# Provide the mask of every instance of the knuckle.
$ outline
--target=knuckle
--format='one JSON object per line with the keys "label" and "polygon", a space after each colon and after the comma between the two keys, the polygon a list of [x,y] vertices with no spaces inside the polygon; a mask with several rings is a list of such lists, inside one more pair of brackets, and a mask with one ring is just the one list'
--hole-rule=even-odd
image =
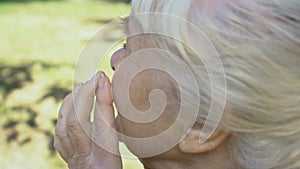
{"label": "knuckle", "polygon": [[62,132],[59,126],[56,126],[55,131],[55,136],[57,136],[57,137],[61,135]]}
{"label": "knuckle", "polygon": [[68,109],[69,106],[70,108],[72,101],[72,93],[71,93],[67,95],[64,99],[60,107],[58,115],[58,119],[60,119],[64,118],[64,114],[68,113],[66,112],[66,108]]}
{"label": "knuckle", "polygon": [[62,138],[67,137],[67,134],[61,131],[55,131],[55,137],[59,139],[64,139]]}
{"label": "knuckle", "polygon": [[55,138],[53,142],[53,145],[56,150],[60,149],[60,144],[58,140],[58,139]]}
{"label": "knuckle", "polygon": [[61,110],[59,112],[57,119],[56,126],[60,125],[61,121],[65,118],[65,114],[62,110],[62,107]]}
{"label": "knuckle", "polygon": [[82,87],[83,83],[80,83],[78,84],[74,87],[72,92],[73,94],[78,92],[78,90]]}
{"label": "knuckle", "polygon": [[63,106],[66,105],[70,104],[71,103],[73,98],[73,94],[71,93],[70,93],[66,96],[64,97],[66,98],[64,98],[61,106],[61,110]]}
{"label": "knuckle", "polygon": [[94,97],[95,93],[94,90],[95,92],[95,85],[94,83],[96,82],[92,81],[89,81],[85,82],[79,90],[80,95],[84,95],[92,97]]}
{"label": "knuckle", "polygon": [[81,132],[81,126],[78,121],[79,120],[70,120],[67,126],[69,131],[72,132]]}
{"label": "knuckle", "polygon": [[72,93],[70,93],[66,96],[65,97],[63,101],[64,102],[65,102],[71,99],[72,97]]}
{"label": "knuckle", "polygon": [[78,129],[78,125],[75,125],[78,123],[71,123],[73,122],[69,123],[68,124],[67,126],[70,131],[77,131]]}
{"label": "knuckle", "polygon": [[78,126],[79,122],[79,120],[75,112],[71,112],[67,120],[67,127],[68,127],[72,128]]}
{"label": "knuckle", "polygon": [[80,91],[85,90],[91,88],[93,83],[89,81],[88,81],[84,83],[83,84],[80,89]]}
{"label": "knuckle", "polygon": [[96,101],[99,105],[100,106],[104,104],[106,100],[104,98],[102,95],[97,95],[96,100]]}

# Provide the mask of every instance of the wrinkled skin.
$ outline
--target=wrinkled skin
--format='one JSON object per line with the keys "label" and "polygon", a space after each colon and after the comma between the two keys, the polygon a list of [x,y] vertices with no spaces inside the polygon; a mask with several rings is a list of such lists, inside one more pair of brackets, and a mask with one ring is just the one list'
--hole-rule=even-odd
{"label": "wrinkled skin", "polygon": [[[115,134],[109,131],[110,126],[114,128],[114,114],[112,104],[111,84],[108,79],[104,74],[105,73],[98,72],[92,79],[83,84],[78,85],[64,100],[60,110],[55,132],[55,136],[54,145],[56,149],[68,165],[69,169],[118,169],[122,168],[122,164],[120,156],[106,151],[96,144],[98,142],[103,142],[109,144],[109,146],[114,148],[117,153],[119,148],[118,144],[119,140]],[[94,117],[94,121],[90,123],[90,113],[93,106],[94,95],[96,97],[96,101]]]}

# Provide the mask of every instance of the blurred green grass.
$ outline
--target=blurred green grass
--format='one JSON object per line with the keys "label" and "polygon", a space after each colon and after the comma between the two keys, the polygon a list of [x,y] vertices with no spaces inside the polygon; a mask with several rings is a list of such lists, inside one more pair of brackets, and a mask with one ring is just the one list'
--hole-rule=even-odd
{"label": "blurred green grass", "polygon": [[[80,2],[64,1],[25,1],[20,2],[4,1],[0,1],[0,50],[0,131],[1,135],[0,140],[0,169],[54,169],[66,169],[66,165],[54,150],[52,145],[57,113],[62,100],[66,94],[72,90],[72,80],[76,61],[83,47],[88,40],[100,27],[121,16],[125,16],[129,14],[129,5],[122,3],[97,2],[89,1]],[[138,169],[143,167],[135,160],[124,159],[124,169]],[[106,64],[105,71],[109,71],[108,64]],[[126,151],[123,145],[121,151]]]}

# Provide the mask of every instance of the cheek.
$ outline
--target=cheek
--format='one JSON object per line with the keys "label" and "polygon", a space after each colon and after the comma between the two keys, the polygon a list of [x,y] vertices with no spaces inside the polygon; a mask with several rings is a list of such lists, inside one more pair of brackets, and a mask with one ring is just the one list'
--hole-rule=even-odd
{"label": "cheek", "polygon": [[[150,123],[145,124],[141,124],[135,123],[129,120],[124,117],[119,115],[118,118],[118,122],[120,126],[119,131],[124,135],[129,136],[135,138],[147,138],[155,136],[162,133],[172,125],[174,121],[171,119],[169,115],[168,116],[164,115],[160,117],[157,121]],[[140,157],[139,155],[145,153],[142,147],[147,147],[151,146],[152,147],[154,145],[149,145],[146,143],[142,143],[142,145],[137,145],[129,140],[125,138],[121,138],[123,143],[124,143],[129,150],[138,157]],[[157,154],[156,157],[160,159],[165,159],[176,160],[179,156],[181,152],[178,147],[179,146],[176,146],[165,152],[162,152],[162,154]],[[158,147],[161,141],[162,140],[157,140],[155,144],[154,149]],[[164,142],[168,142],[168,140],[163,140]],[[172,139],[171,136],[170,139]]]}
{"label": "cheek", "polygon": [[[117,123],[119,124],[119,132],[126,136],[128,136],[132,138],[143,138],[147,139],[148,138],[152,138],[162,133],[167,129],[168,129],[173,122],[170,118],[169,116],[163,115],[157,120],[154,122],[144,124],[132,122],[121,115],[118,115],[118,119]],[[131,140],[127,140],[126,137],[122,137],[121,140],[132,153],[139,157],[141,154],[145,154],[143,147],[149,147],[149,146],[153,147],[153,143],[149,145],[145,142],[141,142],[137,144]],[[160,140],[157,140],[156,146],[159,146]],[[164,140],[165,142],[168,140]]]}
{"label": "cheek", "polygon": [[163,113],[158,119],[152,122],[148,123],[137,123],[130,120],[120,114],[118,115],[118,119],[119,131],[123,134],[130,137],[139,138],[147,138],[159,135],[160,134],[167,130],[174,122],[174,121],[167,113]]}
{"label": "cheek", "polygon": [[[124,68],[127,62],[125,61],[120,65],[113,78],[112,85],[114,100],[117,110],[119,114],[117,119],[118,127],[119,132],[126,136],[133,138],[148,138],[162,134],[165,131],[173,124],[177,117],[178,113],[180,109],[177,103],[178,99],[180,96],[173,93],[178,93],[170,89],[176,88],[168,83],[169,75],[167,74],[162,74],[162,72],[157,70],[146,70],[139,74],[134,77],[131,81],[128,89],[123,85],[128,79],[127,75],[122,72],[126,72],[128,67]],[[155,89],[159,89],[165,93],[167,98],[167,104],[163,113],[155,120],[151,122],[147,123],[139,123],[135,122],[128,118],[125,114],[133,112],[126,112],[129,110],[129,106],[132,106],[139,111],[144,112],[150,108],[149,97],[150,93]],[[127,137],[120,138],[126,145],[130,151],[137,155],[142,151],[140,147],[149,147],[149,145],[144,145],[143,141],[139,147],[125,138]],[[159,76],[159,83],[157,80]],[[174,140],[171,137],[170,140]],[[127,104],[130,102],[132,104]]]}
{"label": "cheek", "polygon": [[[172,87],[163,81],[159,86],[156,80],[159,73],[160,79],[168,79],[167,74],[161,76],[161,72],[152,70],[146,70],[142,73],[137,75],[130,83],[129,89],[122,88],[122,84],[126,77],[124,76],[117,76],[113,78],[113,91],[114,99],[119,116],[118,118],[120,131],[125,135],[132,137],[139,138],[145,138],[155,136],[160,134],[169,128],[174,122],[180,109],[178,104],[176,104],[177,96],[174,95],[172,90],[169,89]],[[156,113],[161,116],[159,116],[154,120],[148,123],[139,123],[135,122],[130,119],[127,119],[126,114],[129,113],[134,116],[134,112],[127,112],[130,106],[137,110],[141,113],[145,112],[150,109],[151,103],[150,105],[149,99],[150,93],[155,89],[159,89],[165,92],[167,99],[167,104],[164,110],[158,110],[164,113]],[[118,93],[119,89],[117,90],[118,87],[123,90],[128,90],[121,95]],[[128,95],[124,94],[128,92]],[[129,104],[123,104],[125,103],[131,103]],[[155,105],[152,106],[155,107]]]}
{"label": "cheek", "polygon": [[136,35],[128,38],[126,42],[127,50],[128,54],[133,53],[144,49],[151,48],[151,44],[150,46],[148,43],[150,40],[149,36],[142,34],[144,35]]}

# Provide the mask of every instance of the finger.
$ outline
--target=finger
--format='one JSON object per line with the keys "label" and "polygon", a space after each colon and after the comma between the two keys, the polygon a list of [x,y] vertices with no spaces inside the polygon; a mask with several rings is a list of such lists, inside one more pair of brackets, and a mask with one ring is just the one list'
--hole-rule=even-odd
{"label": "finger", "polygon": [[115,129],[114,112],[112,104],[112,102],[111,85],[108,78],[103,74],[102,73],[99,82],[99,86],[96,95],[96,101],[94,117],[94,121],[92,127],[93,146],[94,153],[100,157],[119,154],[118,145],[118,139],[115,131],[113,130]]}
{"label": "finger", "polygon": [[[98,120],[104,120],[109,126],[114,127],[115,125],[115,120],[113,107],[112,105],[113,101],[112,96],[111,85],[107,76],[103,73],[101,73],[101,74],[98,85],[98,89],[96,93],[96,107],[99,108],[100,114],[95,114],[94,117],[95,118],[103,117]],[[98,122],[102,122],[101,121],[97,121],[97,123],[98,125]]]}
{"label": "finger", "polygon": [[66,135],[68,134],[67,129],[67,124],[66,126],[67,120],[67,116],[68,118],[69,113],[73,108],[73,99],[75,95],[78,91],[81,85],[82,84],[80,84],[76,86],[72,92],[73,93],[68,94],[65,98],[59,111],[59,113],[57,121],[56,130],[55,130],[58,135]]}
{"label": "finger", "polygon": [[79,120],[86,121],[90,121],[90,113],[92,109],[94,103],[94,99],[96,91],[98,87],[97,83],[98,84],[101,72],[98,72],[88,81],[85,83],[80,87],[78,92],[75,97],[74,104],[74,108],[77,113]]}
{"label": "finger", "polygon": [[64,160],[66,160],[72,156],[74,152],[73,149],[73,148],[68,137],[67,126],[67,117],[69,113],[73,106],[73,94],[79,89],[79,85],[77,86],[76,86],[72,93],[71,93],[65,97],[65,98],[60,109],[56,126],[55,131],[54,147],[56,148],[56,149],[60,154]]}
{"label": "finger", "polygon": [[[67,139],[64,139],[68,137],[66,137],[59,139],[56,137],[54,137],[54,141],[53,144],[57,152],[58,152],[65,162],[68,162],[69,159],[72,158],[72,157],[74,153],[72,149],[72,147],[68,148],[62,146],[62,144],[63,144],[67,145],[65,141]],[[71,145],[70,141],[69,144],[70,145]],[[62,141],[63,139],[64,141]]]}
{"label": "finger", "polygon": [[78,93],[76,93],[74,100],[74,106],[67,119],[68,133],[69,137],[75,151],[80,155],[85,155],[89,154],[91,146],[90,134],[91,132],[90,114],[94,103],[94,99],[95,91],[97,88],[96,84],[99,80],[99,74],[101,73],[97,73],[92,79],[85,83],[79,88]]}

